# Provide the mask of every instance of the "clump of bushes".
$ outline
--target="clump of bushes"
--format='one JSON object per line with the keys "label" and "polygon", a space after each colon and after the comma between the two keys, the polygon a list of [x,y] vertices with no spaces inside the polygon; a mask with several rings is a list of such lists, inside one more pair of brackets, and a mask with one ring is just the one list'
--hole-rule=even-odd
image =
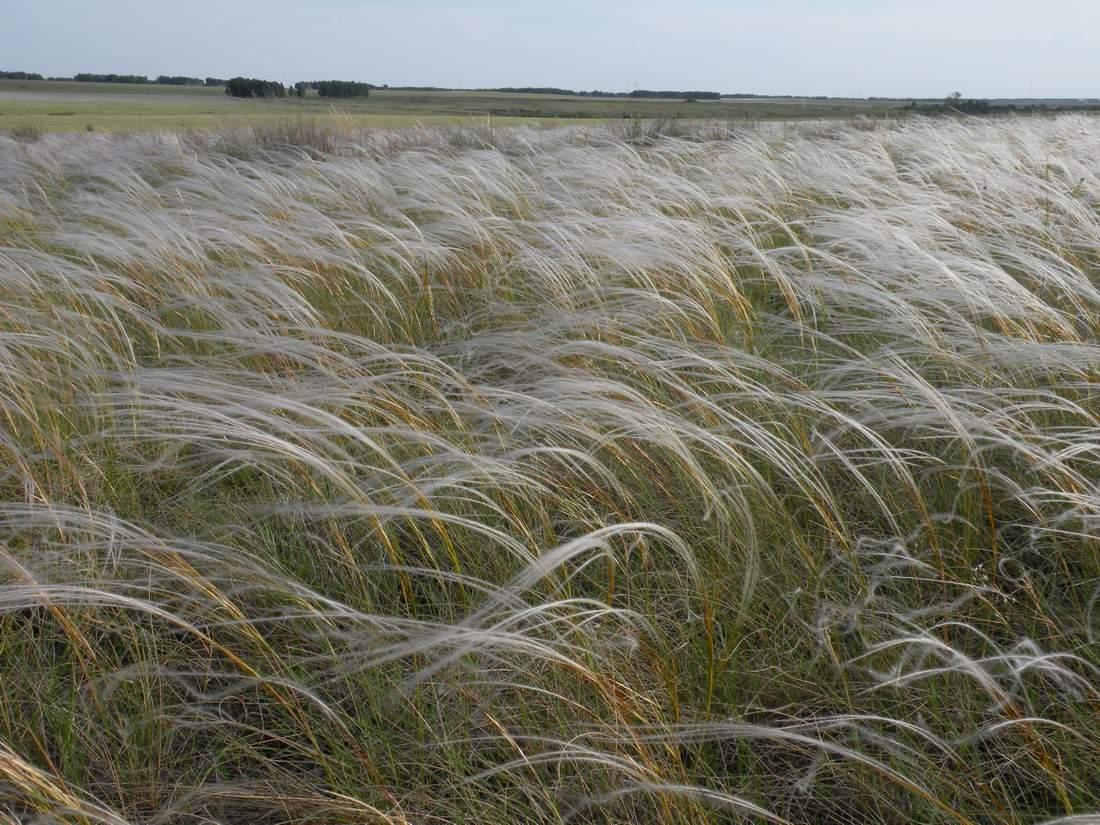
{"label": "clump of bushes", "polygon": [[308,90],[317,90],[319,97],[332,98],[355,98],[368,97],[371,89],[378,88],[373,84],[351,81],[343,81],[331,80],[329,81],[302,81],[295,83],[291,93],[299,97],[305,97]]}
{"label": "clump of bushes", "polygon": [[79,82],[117,83],[138,84],[146,84],[150,82],[148,77],[143,75],[109,74],[85,73],[76,73],[72,79]]}
{"label": "clump of bushes", "polygon": [[188,85],[201,86],[205,84],[202,78],[186,76],[173,76],[159,75],[154,83],[161,85]]}
{"label": "clump of bushes", "polygon": [[253,78],[236,77],[227,81],[225,85],[227,95],[242,98],[279,98],[286,97],[287,93],[286,89],[281,83]]}
{"label": "clump of bushes", "polygon": [[371,84],[351,81],[317,81],[316,86],[319,96],[323,98],[363,98],[369,96]]}

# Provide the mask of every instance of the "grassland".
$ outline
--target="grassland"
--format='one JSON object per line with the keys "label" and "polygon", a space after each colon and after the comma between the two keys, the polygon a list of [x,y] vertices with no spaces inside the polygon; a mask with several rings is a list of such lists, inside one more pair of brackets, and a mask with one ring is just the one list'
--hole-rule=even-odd
{"label": "grassland", "polygon": [[0,817],[18,823],[735,823],[951,823],[955,825],[1088,825],[1100,810],[1100,124],[1085,117],[848,126],[693,124],[672,137],[641,123],[548,129],[248,130],[183,134],[0,136]]}
{"label": "grassland", "polygon": [[538,122],[561,124],[579,120],[636,118],[649,119],[707,119],[740,120],[840,118],[883,114],[895,105],[887,103],[797,100],[747,101],[713,101],[639,100],[486,92],[407,92],[376,90],[369,99],[334,103],[315,97],[270,101],[230,99],[218,88],[42,81],[0,81],[0,129],[34,128],[51,132],[88,130],[111,131],[217,129],[282,120],[291,117],[330,117],[358,126],[446,125],[491,117],[498,125]]}

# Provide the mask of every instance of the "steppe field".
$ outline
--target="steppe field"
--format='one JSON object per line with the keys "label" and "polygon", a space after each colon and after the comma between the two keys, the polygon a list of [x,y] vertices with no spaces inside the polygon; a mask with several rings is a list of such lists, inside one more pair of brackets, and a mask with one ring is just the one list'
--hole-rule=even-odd
{"label": "steppe field", "polygon": [[686,101],[679,99],[640,99],[471,91],[409,91],[374,89],[366,99],[322,99],[312,92],[306,98],[242,99],[227,97],[222,87],[56,81],[23,81],[0,79],[0,130],[48,132],[87,131],[131,132],[157,130],[229,130],[282,123],[289,119],[325,120],[339,128],[431,126],[469,124],[472,117],[498,125],[562,125],[612,119],[697,119],[747,121],[898,116],[903,100],[738,99]]}
{"label": "steppe field", "polygon": [[385,131],[304,119],[183,132],[43,134],[30,126],[0,135],[0,822],[99,825],[517,825],[521,823],[1097,825],[1100,815],[1100,119],[1067,117],[755,124],[621,122],[546,128],[445,126]]}

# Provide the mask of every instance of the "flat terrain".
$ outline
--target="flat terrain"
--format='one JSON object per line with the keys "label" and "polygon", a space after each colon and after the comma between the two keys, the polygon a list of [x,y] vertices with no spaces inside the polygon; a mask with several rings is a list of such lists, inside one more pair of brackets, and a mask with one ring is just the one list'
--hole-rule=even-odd
{"label": "flat terrain", "polygon": [[1100,120],[1080,117],[839,123],[597,123],[559,128],[263,129],[181,133],[0,135],[0,822],[87,825],[697,825],[759,822],[816,825],[1095,825],[1100,794]]}
{"label": "flat terrain", "polygon": [[329,101],[315,97],[270,101],[229,99],[220,88],[152,85],[0,80],[0,130],[30,126],[49,132],[92,130],[125,131],[156,129],[210,129],[304,116],[328,116],[333,113],[354,126],[438,125],[460,123],[470,118],[491,118],[500,125],[525,122],[565,123],[570,121],[627,117],[665,119],[677,118],[743,120],[837,118],[883,114],[896,104],[813,100],[735,100],[687,102],[676,100],[643,100],[466,92],[402,92],[376,89],[368,99],[355,101]]}

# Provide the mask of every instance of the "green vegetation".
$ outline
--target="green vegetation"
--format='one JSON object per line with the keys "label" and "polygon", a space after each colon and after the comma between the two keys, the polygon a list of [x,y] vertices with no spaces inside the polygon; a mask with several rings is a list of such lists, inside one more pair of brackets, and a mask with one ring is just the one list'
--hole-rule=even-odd
{"label": "green vegetation", "polygon": [[320,98],[365,98],[370,96],[371,84],[348,81],[319,81],[314,84]]}
{"label": "green vegetation", "polygon": [[227,80],[225,87],[225,94],[236,98],[277,98],[286,97],[287,93],[286,89],[281,83],[252,78],[237,77]]}
{"label": "green vegetation", "polygon": [[111,83],[132,84],[146,84],[150,82],[146,76],[138,75],[108,74],[82,73],[76,73],[72,79],[77,82]]}
{"label": "green vegetation", "polygon": [[0,138],[0,817],[14,822],[314,825],[445,823],[928,823],[932,825],[1088,825],[1100,810],[1100,392],[1100,124],[1090,118],[754,125],[634,121],[547,130],[478,128],[358,131],[317,119],[198,134]]}
{"label": "green vegetation", "polygon": [[0,79],[13,80],[43,80],[42,75],[35,73],[30,73],[19,71],[0,71]]}
{"label": "green vegetation", "polygon": [[169,76],[161,75],[156,78],[155,83],[163,85],[183,85],[196,86],[211,85],[202,78],[183,76]]}
{"label": "green vegetation", "polygon": [[[73,76],[72,81],[86,83],[105,83],[135,85],[155,84],[160,85],[203,86],[205,81],[201,78],[185,76],[173,76],[161,75],[151,81],[147,76],[141,75],[102,74],[91,73],[79,73]],[[42,79],[40,75],[30,78],[21,79]]]}

